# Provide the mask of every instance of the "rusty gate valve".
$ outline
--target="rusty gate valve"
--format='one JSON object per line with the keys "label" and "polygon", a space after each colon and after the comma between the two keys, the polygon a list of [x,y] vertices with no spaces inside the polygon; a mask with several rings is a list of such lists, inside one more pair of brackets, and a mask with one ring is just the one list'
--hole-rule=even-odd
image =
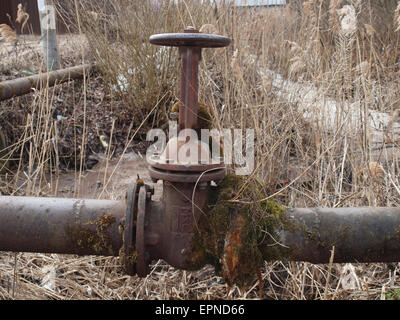
{"label": "rusty gate valve", "polygon": [[[190,256],[194,228],[200,215],[205,213],[208,207],[208,195],[211,181],[217,181],[223,179],[226,173],[225,166],[221,158],[213,159],[208,145],[197,140],[192,142],[195,148],[201,148],[200,155],[203,151],[206,157],[199,158],[196,151],[194,157],[189,157],[189,162],[184,162],[170,155],[179,150],[187,141],[180,140],[176,137],[169,140],[163,154],[155,154],[146,158],[149,165],[149,174],[152,180],[163,180],[163,193],[161,201],[153,201],[151,197],[153,192],[151,187],[138,180],[129,189],[127,195],[127,209],[124,230],[124,249],[122,253],[123,263],[128,274],[144,277],[150,272],[149,264],[152,260],[163,259],[174,267],[184,269]],[[190,129],[198,129],[198,67],[201,56],[201,49],[223,47],[229,45],[230,39],[226,37],[200,33],[192,28],[187,28],[184,33],[161,34],[150,36],[150,43],[158,45],[179,47],[179,53],[182,61],[181,68],[181,90],[179,112],[179,130]]]}

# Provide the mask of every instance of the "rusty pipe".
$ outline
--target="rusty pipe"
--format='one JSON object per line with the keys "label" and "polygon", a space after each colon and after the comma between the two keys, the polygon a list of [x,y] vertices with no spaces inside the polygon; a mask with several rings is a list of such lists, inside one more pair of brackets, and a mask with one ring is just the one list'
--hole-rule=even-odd
{"label": "rusty pipe", "polygon": [[183,106],[179,111],[179,130],[188,129],[197,129],[198,99],[198,72],[199,62],[201,58],[201,48],[197,47],[185,47],[179,47],[179,51],[182,62],[181,66],[180,93],[180,99]]}
{"label": "rusty pipe", "polygon": [[[179,46],[179,52],[182,63],[181,62],[180,99],[182,106],[179,110],[179,130],[188,129],[197,129],[198,99],[198,74],[199,62],[201,59],[201,47],[193,46]],[[183,32],[188,33],[199,33],[199,31],[189,27]]]}
{"label": "rusty pipe", "polygon": [[288,255],[288,260],[297,261],[304,261],[319,264],[329,263],[332,248],[334,245],[334,263],[345,263],[400,262],[400,208],[390,208],[360,207],[358,208],[297,208],[287,210],[284,214],[292,225],[288,230],[278,230],[283,255]]}
{"label": "rusty pipe", "polygon": [[[107,200],[20,197],[2,196],[0,200],[0,251],[11,251],[95,255],[117,255],[122,245],[122,237],[118,229],[125,217],[126,207],[124,201]],[[291,228],[276,230],[280,237],[278,241],[283,253],[289,255],[291,261],[305,261],[313,263],[328,263],[332,247],[335,246],[334,262],[393,262],[400,261],[400,208],[385,208],[363,207],[359,208],[295,208],[287,210],[284,214],[291,223]],[[168,243],[162,242],[164,252]],[[164,209],[162,207],[158,220],[162,216]],[[150,212],[158,212],[161,210],[150,210]],[[171,228],[175,228],[172,223]]]}
{"label": "rusty pipe", "polygon": [[93,66],[89,64],[78,66],[69,68],[53,71],[32,76],[19,78],[11,80],[0,82],[0,101],[6,100],[14,97],[19,96],[30,93],[32,89],[40,89],[44,87],[51,86],[65,82],[71,79],[79,79],[83,77],[84,73],[89,71]]}
{"label": "rusty pipe", "polygon": [[22,197],[0,196],[0,251],[31,252],[90,255],[118,256],[122,243],[122,236],[119,231],[119,227],[125,216],[125,201],[80,199]]}
{"label": "rusty pipe", "polygon": [[[0,251],[55,253],[66,254],[91,255],[118,256],[123,245],[123,238],[120,228],[125,225],[126,206],[125,201],[81,199],[21,197],[1,196],[0,201]],[[334,263],[400,262],[400,208],[381,208],[365,207],[360,208],[295,208],[287,210],[283,214],[286,219],[285,227],[275,231],[279,238],[274,239],[273,247],[270,241],[261,244],[264,260],[271,260],[271,248],[279,248],[277,256],[289,261],[303,261],[319,264],[328,263],[334,246]],[[146,205],[147,212],[144,243],[149,256],[146,260],[147,264],[153,259],[162,258],[178,268],[187,268],[186,261],[181,259],[187,257],[190,252],[184,252],[183,248],[190,247],[193,226],[187,225],[190,212],[185,215],[181,210],[174,211],[173,208],[179,208],[181,204],[169,204],[168,196],[162,202],[149,200]],[[176,233],[181,227],[188,229],[186,238],[176,237],[181,233]],[[175,224],[171,215],[180,215],[181,223]],[[176,241],[183,240],[182,245]],[[185,196],[180,200],[185,202]]]}

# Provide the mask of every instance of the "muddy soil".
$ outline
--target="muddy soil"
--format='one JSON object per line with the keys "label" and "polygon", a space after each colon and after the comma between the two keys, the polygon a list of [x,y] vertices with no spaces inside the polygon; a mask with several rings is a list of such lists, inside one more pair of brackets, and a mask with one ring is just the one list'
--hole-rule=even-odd
{"label": "muddy soil", "polygon": [[[68,171],[61,173],[57,183],[53,183],[51,187],[47,189],[47,193],[51,194],[58,197],[76,197],[90,199],[104,199],[121,200],[125,198],[125,194],[129,185],[135,181],[139,177],[147,183],[152,183],[148,173],[145,157],[139,152],[132,151],[121,156],[108,160],[104,154],[97,154],[98,163],[89,170],[83,171],[79,180],[79,172],[73,171]],[[153,197],[154,201],[160,199],[162,192],[162,184],[160,180],[155,186],[155,193]]]}

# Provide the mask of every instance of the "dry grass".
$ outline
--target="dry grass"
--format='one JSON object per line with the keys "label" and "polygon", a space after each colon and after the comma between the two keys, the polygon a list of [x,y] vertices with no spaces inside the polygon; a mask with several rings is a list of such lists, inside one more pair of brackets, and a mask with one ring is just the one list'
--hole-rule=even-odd
{"label": "dry grass", "polygon": [[13,42],[17,41],[16,33],[9,25],[5,24],[1,24],[0,27],[0,40],[2,40],[8,42]]}
{"label": "dry grass", "polygon": [[[144,279],[124,275],[117,258],[92,257],[77,257],[64,255],[24,254],[3,254],[1,256],[0,299],[67,299],[187,299],[259,299],[257,283],[245,290],[234,287],[227,293],[226,285],[214,273],[210,266],[195,272],[187,272],[174,269],[160,260],[153,265],[151,273]],[[331,269],[327,266],[312,265],[307,263],[289,263],[275,262],[265,264],[262,274],[264,295],[262,299],[286,299],[290,300],[317,299],[385,299],[388,292],[395,292],[400,289],[398,281],[399,266],[389,266],[382,264],[360,265],[341,265],[333,264]]]}
{"label": "dry grass", "polygon": [[[56,121],[51,121],[55,102],[66,94],[77,99],[66,99],[74,111],[69,113],[76,138],[74,149],[86,150],[91,132],[100,147],[99,135],[104,135],[113,149],[104,150],[110,159],[118,144],[122,153],[150,127],[162,127],[167,118],[167,112],[178,96],[177,49],[162,49],[148,44],[147,39],[152,34],[162,32],[178,32],[190,24],[235,39],[229,48],[221,50],[204,50],[200,74],[201,88],[200,99],[211,106],[217,128],[254,128],[256,138],[256,176],[264,181],[267,195],[284,204],[302,207],[399,206],[398,94],[399,90],[399,9],[397,1],[317,0],[291,1],[291,5],[278,11],[254,12],[233,10],[229,7],[215,7],[195,1],[183,1],[178,5],[154,7],[123,0],[112,0],[95,7],[91,1],[82,1],[65,17],[88,38],[90,50],[68,61],[95,60],[102,70],[102,90],[95,90],[100,83],[87,78],[85,88],[67,85],[62,90],[50,89],[27,98],[14,99],[13,106],[22,102],[29,111],[19,121],[23,129],[10,140],[14,146],[9,156],[19,159],[18,171],[9,171],[4,180],[4,189],[7,193],[40,195],[46,183],[55,184],[59,176],[60,146],[48,142],[57,136]],[[7,299],[247,299],[258,298],[257,283],[246,291],[235,287],[227,295],[225,286],[210,267],[191,273],[176,270],[158,261],[146,279],[125,276],[116,259],[107,258],[33,254],[4,254],[0,254],[0,297]],[[323,266],[297,262],[266,262],[262,274],[265,299],[377,299],[394,298],[400,287],[398,278],[399,264],[332,264]],[[96,120],[107,124],[97,131],[92,128],[91,111],[99,109]],[[91,96],[102,93],[107,97],[92,104]],[[101,117],[102,110],[123,112],[113,112],[113,119]],[[75,173],[75,182],[85,173],[79,164]],[[373,121],[377,113],[387,120]],[[80,186],[76,183],[73,194],[78,196]],[[121,127],[130,129],[118,136]],[[80,19],[73,18],[76,8]],[[113,196],[109,189],[105,194]]]}

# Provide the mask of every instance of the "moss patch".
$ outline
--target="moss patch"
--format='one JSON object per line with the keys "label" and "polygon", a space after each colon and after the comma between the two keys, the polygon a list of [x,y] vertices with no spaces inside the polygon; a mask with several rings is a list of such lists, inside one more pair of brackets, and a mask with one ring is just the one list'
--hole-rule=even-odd
{"label": "moss patch", "polygon": [[116,222],[116,218],[110,214],[103,214],[94,221],[90,221],[82,225],[72,226],[70,225],[66,227],[66,233],[77,247],[83,250],[92,249],[97,253],[102,254],[114,255],[114,251],[112,247],[111,240],[107,230],[110,226]]}
{"label": "moss patch", "polygon": [[122,265],[126,265],[127,264],[131,265],[135,265],[137,261],[138,254],[134,247],[130,247],[131,254],[125,254],[125,252],[124,247],[121,247],[119,251],[119,260]]}
{"label": "moss patch", "polygon": [[[211,112],[210,107],[203,103],[199,101],[198,104],[198,128],[207,129],[211,129],[212,121]],[[170,109],[170,113],[179,113],[180,103],[178,100]]]}
{"label": "moss patch", "polygon": [[[288,208],[272,201],[258,202],[265,197],[265,192],[261,183],[256,180],[247,181],[245,177],[229,175],[221,182],[216,193],[214,191],[210,194],[211,203],[208,213],[201,216],[199,220],[192,244],[192,256],[187,260],[188,269],[196,270],[207,264],[213,265],[217,273],[229,284],[235,284],[244,287],[253,282],[258,270],[262,267],[264,260],[284,260],[291,254],[287,249],[277,243],[279,236],[276,231],[280,228],[289,230],[293,227],[283,214]],[[239,202],[230,201],[239,193]]]}
{"label": "moss patch", "polygon": [[[121,264],[126,266],[128,264],[132,266],[136,265],[138,254],[135,247],[134,246],[130,246],[129,245],[128,252],[131,252],[127,254],[125,252],[125,235],[124,228],[121,224],[119,227],[119,232],[121,235],[123,241],[122,242],[122,246],[119,251],[119,260]],[[136,210],[135,213],[136,215]]]}

